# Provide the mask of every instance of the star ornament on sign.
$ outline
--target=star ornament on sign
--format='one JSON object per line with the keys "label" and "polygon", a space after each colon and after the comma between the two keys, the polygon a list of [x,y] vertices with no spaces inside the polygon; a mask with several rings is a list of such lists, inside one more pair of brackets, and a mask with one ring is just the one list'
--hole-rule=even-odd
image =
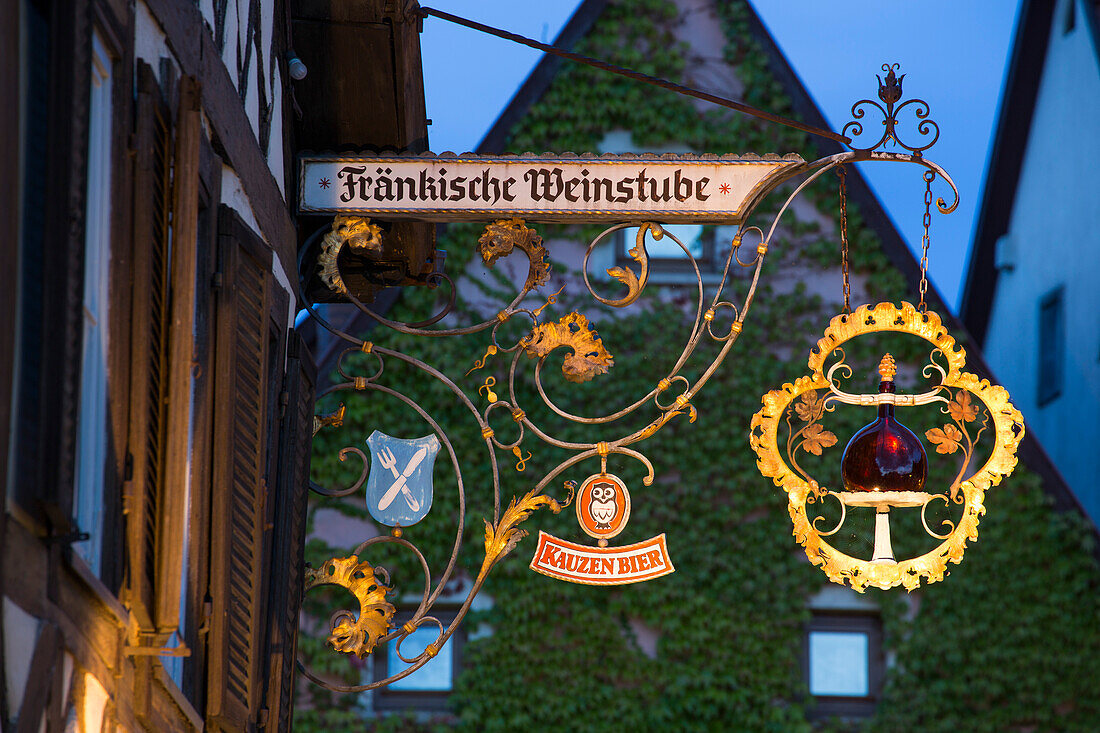
{"label": "star ornament on sign", "polygon": [[329,188],[331,184],[330,179],[324,177],[320,179],[319,184],[320,188],[325,189]]}

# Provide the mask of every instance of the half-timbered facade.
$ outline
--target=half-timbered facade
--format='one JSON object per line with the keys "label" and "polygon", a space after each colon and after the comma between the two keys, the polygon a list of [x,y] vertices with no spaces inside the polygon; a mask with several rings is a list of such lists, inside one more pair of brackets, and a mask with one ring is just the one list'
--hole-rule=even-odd
{"label": "half-timbered facade", "polygon": [[3,261],[0,270],[0,451],[5,502],[0,529],[2,619],[0,683],[0,728],[13,731],[208,730],[288,729],[289,724],[313,394],[311,360],[294,329],[297,233],[291,214],[289,16],[286,3],[254,0],[14,0],[2,4],[4,113],[0,115]]}

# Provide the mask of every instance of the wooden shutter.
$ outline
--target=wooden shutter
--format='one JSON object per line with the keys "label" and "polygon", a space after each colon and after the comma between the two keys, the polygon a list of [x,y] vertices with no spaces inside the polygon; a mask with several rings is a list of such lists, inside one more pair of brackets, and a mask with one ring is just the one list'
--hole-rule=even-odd
{"label": "wooden shutter", "polygon": [[280,428],[278,477],[276,488],[275,518],[272,556],[269,613],[271,624],[269,631],[270,651],[266,656],[268,663],[266,705],[268,709],[268,729],[290,731],[293,705],[297,631],[302,592],[305,530],[314,405],[315,371],[311,358],[300,337],[292,332],[288,352],[284,412]]}
{"label": "wooden shutter", "polygon": [[263,637],[262,571],[265,567],[264,536],[267,493],[265,476],[268,417],[268,306],[271,256],[231,210],[223,206],[219,214],[220,287],[216,313],[214,447],[210,591],[212,606],[211,631],[208,659],[208,719],[216,730],[246,731],[258,712],[262,690],[260,648]]}
{"label": "wooden shutter", "polygon": [[169,254],[173,133],[168,110],[162,98],[155,75],[147,64],[138,62],[134,168],[133,261],[132,355],[129,453],[131,464],[130,478],[125,485],[126,538],[131,609],[142,631],[154,632],[154,600],[156,569],[156,529],[163,490],[168,368]]}
{"label": "wooden shutter", "polygon": [[194,333],[198,240],[200,142],[202,135],[200,86],[194,77],[185,76],[180,79],[175,152],[173,165],[172,234],[169,318],[170,328],[167,380],[168,411],[164,448],[164,489],[158,506],[155,605],[155,621],[158,632],[166,637],[179,628],[188,488],[191,457],[192,376],[195,368]]}

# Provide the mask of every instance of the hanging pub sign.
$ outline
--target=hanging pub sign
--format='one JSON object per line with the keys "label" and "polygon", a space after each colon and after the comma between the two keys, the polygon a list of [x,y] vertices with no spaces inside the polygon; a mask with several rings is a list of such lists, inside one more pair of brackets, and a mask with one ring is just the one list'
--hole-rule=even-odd
{"label": "hanging pub sign", "polygon": [[666,155],[642,156],[626,154],[582,157],[504,156],[305,156],[300,158],[299,205],[300,213],[349,213],[386,218],[437,221],[470,221],[513,216],[532,221],[624,221],[634,217],[647,219],[658,213],[664,222],[739,223],[749,203],[776,180],[805,163],[798,155]]}
{"label": "hanging pub sign", "polygon": [[675,570],[669,558],[664,534],[634,544],[608,548],[608,540],[617,535],[625,528],[630,512],[630,497],[625,485],[617,476],[601,472],[586,479],[577,492],[575,503],[578,522],[585,533],[599,541],[597,547],[576,544],[540,531],[538,544],[530,565],[531,569],[548,576],[574,583],[594,585],[621,585],[649,580],[669,574]]}

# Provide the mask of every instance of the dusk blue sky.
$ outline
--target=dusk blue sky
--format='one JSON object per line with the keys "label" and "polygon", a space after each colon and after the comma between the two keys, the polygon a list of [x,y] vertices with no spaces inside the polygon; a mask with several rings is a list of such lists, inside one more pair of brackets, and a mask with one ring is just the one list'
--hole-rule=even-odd
{"label": "dusk blue sky", "polygon": [[[955,214],[933,217],[929,261],[933,281],[953,307],[957,302],[969,245],[1018,6],[1017,0],[926,0],[920,3],[852,0],[842,4],[807,0],[751,0],[833,129],[839,131],[849,119],[854,101],[875,95],[882,63],[901,63],[906,98],[925,98],[941,131],[940,140],[925,155],[943,166],[959,186],[962,201]],[[429,17],[424,23],[422,43],[431,150],[465,152],[476,145],[542,55],[535,50]],[[432,0],[428,5],[550,43],[578,5],[577,0],[543,0],[534,3],[511,0]],[[913,250],[919,252],[923,206],[922,168],[905,164],[867,163],[861,168]],[[747,153],[788,152],[781,150],[743,150]],[[947,188],[935,188],[933,194],[946,196]]]}

